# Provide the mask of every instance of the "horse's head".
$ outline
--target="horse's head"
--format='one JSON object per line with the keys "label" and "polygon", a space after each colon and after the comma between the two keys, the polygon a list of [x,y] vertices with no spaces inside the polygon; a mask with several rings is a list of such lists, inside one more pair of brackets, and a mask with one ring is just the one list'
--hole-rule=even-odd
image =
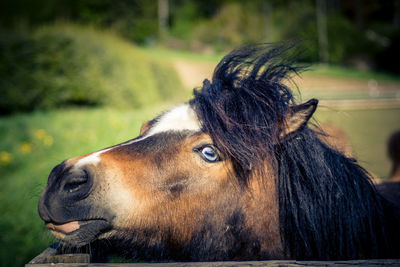
{"label": "horse's head", "polygon": [[[352,161],[325,146],[306,125],[317,107],[316,99],[296,106],[290,89],[281,81],[298,70],[291,65],[282,63],[277,56],[286,51],[285,46],[266,51],[263,47],[253,46],[232,53],[223,59],[215,71],[212,82],[205,81],[201,90],[195,91],[193,99],[187,103],[173,108],[151,121],[144,124],[138,138],[83,156],[66,160],[52,170],[45,190],[39,202],[39,213],[52,233],[64,243],[77,248],[96,240],[106,240],[110,244],[122,247],[135,257],[151,259],[183,259],[190,260],[280,258],[288,257],[341,258],[352,257],[373,247],[362,240],[374,240],[364,233],[375,223],[364,215],[374,212],[374,191],[364,171]],[[350,217],[345,217],[349,209],[354,211]]]}
{"label": "horse's head", "polygon": [[[133,239],[147,246],[152,242],[166,242],[180,249],[197,238],[207,238],[210,233],[204,231],[217,231],[224,235],[231,232],[232,238],[238,227],[247,229],[248,233],[260,231],[264,244],[258,240],[256,246],[267,245],[271,254],[281,250],[278,223],[278,207],[274,175],[264,185],[266,189],[261,190],[257,180],[250,180],[246,190],[241,186],[235,176],[235,171],[228,155],[222,154],[208,133],[204,131],[194,108],[191,104],[183,104],[172,109],[142,126],[140,136],[124,143],[83,156],[67,160],[55,167],[51,172],[48,183],[39,203],[39,213],[47,226],[56,237],[73,246],[80,246],[99,238]],[[216,232],[214,238],[222,238]],[[292,125],[298,128],[301,124]]]}
{"label": "horse's head", "polygon": [[229,179],[228,174],[232,167],[218,151],[209,135],[203,132],[196,114],[188,103],[174,108],[142,126],[140,136],[124,143],[87,155],[67,160],[54,168],[50,175],[47,186],[40,201],[39,208],[40,215],[55,236],[74,245],[81,245],[103,236],[108,237],[122,234],[142,236],[140,238],[162,238],[167,235],[177,244],[188,241],[204,219],[204,217],[214,213],[218,217],[228,206],[236,204],[238,195],[234,180]]}
{"label": "horse's head", "polygon": [[123,232],[131,232],[138,235],[150,231],[156,234],[168,234],[178,243],[191,238],[196,225],[204,214],[212,212],[221,201],[232,203],[232,196],[235,196],[233,182],[228,179],[228,172],[231,167],[229,161],[225,161],[214,145],[209,135],[204,133],[194,111],[189,105],[185,104],[172,109],[155,119],[143,125],[139,137],[121,144],[87,155],[67,160],[54,168],[50,175],[47,187],[40,201],[39,210],[41,216],[54,235],[74,245],[80,245],[91,241],[97,237],[114,235]]}

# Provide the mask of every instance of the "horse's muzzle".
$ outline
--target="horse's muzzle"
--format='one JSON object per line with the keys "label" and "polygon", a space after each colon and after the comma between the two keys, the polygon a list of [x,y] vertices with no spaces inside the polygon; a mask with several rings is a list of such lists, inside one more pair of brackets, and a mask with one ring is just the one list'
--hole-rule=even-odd
{"label": "horse's muzzle", "polygon": [[85,217],[85,207],[84,203],[86,198],[90,195],[93,184],[93,177],[88,168],[67,167],[64,162],[55,167],[50,174],[49,177],[47,186],[40,199],[38,207],[40,217],[47,223],[63,224],[71,221],[78,220]]}
{"label": "horse's muzzle", "polygon": [[48,183],[39,201],[38,208],[39,214],[46,226],[56,238],[67,244],[78,247],[91,242],[103,233],[108,231],[111,227],[112,216],[103,209],[95,208],[93,204],[94,200],[91,197],[94,181],[94,175],[90,168],[85,166],[79,167],[74,165],[69,166],[64,162],[55,167],[51,172],[49,176]]}

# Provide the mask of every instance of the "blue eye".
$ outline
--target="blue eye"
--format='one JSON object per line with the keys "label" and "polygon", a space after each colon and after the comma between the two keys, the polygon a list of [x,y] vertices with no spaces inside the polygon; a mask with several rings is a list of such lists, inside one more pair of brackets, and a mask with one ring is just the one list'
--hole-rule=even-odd
{"label": "blue eye", "polygon": [[218,154],[214,148],[212,146],[208,145],[195,150],[199,153],[205,161],[210,162],[216,162],[220,161],[220,158]]}

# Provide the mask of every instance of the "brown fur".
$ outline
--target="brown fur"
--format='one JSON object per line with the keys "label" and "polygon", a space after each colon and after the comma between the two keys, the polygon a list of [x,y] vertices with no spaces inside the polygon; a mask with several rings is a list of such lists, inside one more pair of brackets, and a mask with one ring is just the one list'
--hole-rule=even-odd
{"label": "brown fur", "polygon": [[[135,143],[125,146],[117,147],[100,155],[101,162],[96,169],[96,199],[108,203],[120,219],[114,221],[114,227],[122,229],[124,233],[132,231],[148,233],[147,229],[159,229],[158,233],[168,233],[168,246],[180,249],[191,241],[199,230],[199,225],[207,214],[213,214],[212,220],[218,225],[224,225],[227,215],[221,212],[221,207],[228,210],[242,207],[246,219],[244,227],[248,229],[262,240],[260,249],[263,254],[274,255],[281,255],[283,250],[279,231],[278,209],[275,180],[273,175],[265,182],[254,176],[246,194],[241,194],[242,189],[235,179],[229,179],[233,169],[228,162],[224,161],[214,164],[208,164],[193,152],[193,148],[202,144],[213,143],[207,134],[192,133],[178,142],[170,144],[161,151],[161,159],[159,153],[149,153],[132,150]],[[151,236],[145,235],[141,239],[151,240],[156,243],[161,241],[164,237],[155,235]],[[132,202],[129,209],[125,208],[126,204],[121,205],[115,195]],[[67,160],[67,166],[74,166],[83,156]]]}
{"label": "brown fur", "polygon": [[[239,195],[241,189],[234,179],[229,179],[229,174],[232,170],[230,165],[222,162],[211,166],[200,159],[197,155],[192,152],[193,148],[200,144],[212,143],[209,137],[205,134],[195,134],[183,140],[181,144],[174,144],[168,147],[169,152],[176,154],[173,161],[168,161],[167,155],[155,165],[157,155],[149,154],[133,156],[123,151],[130,150],[129,146],[111,150],[101,155],[102,162],[107,165],[102,168],[110,169],[120,178],[112,183],[121,183],[121,187],[128,189],[130,194],[140,203],[141,209],[130,215],[126,215],[126,227],[133,229],[162,228],[164,232],[171,233],[170,242],[177,244],[184,244],[189,242],[197,230],[199,222],[203,220],[204,214],[210,213],[214,207],[216,216],[214,220],[221,221],[225,219],[222,214],[218,219],[218,209],[223,201],[215,196],[226,197],[228,190],[232,196]],[[274,179],[271,173],[271,178],[265,184],[260,184],[261,179],[254,178],[249,186],[249,192],[239,199],[234,200],[237,205],[243,205],[246,216],[246,227],[251,228],[257,236],[264,237],[261,247],[270,254],[279,255],[283,251],[279,233],[278,206]],[[120,193],[114,191],[114,196]],[[230,206],[234,203],[226,203]],[[260,206],[260,202],[265,204]]]}
{"label": "brown fur", "polygon": [[247,194],[244,197],[244,203],[246,203],[246,213],[248,218],[246,222],[251,229],[253,229],[257,236],[262,236],[261,251],[267,252],[268,254],[277,256],[279,255],[283,255],[283,247],[279,230],[279,221],[278,198],[276,189],[276,181],[273,173],[269,173],[271,169],[267,164],[265,164],[266,168],[265,173],[270,174],[268,179],[260,179],[260,177],[251,177]]}
{"label": "brown fur", "polygon": [[152,121],[148,121],[144,123],[143,123],[140,130],[140,135],[142,135],[150,128],[152,123],[150,122]]}

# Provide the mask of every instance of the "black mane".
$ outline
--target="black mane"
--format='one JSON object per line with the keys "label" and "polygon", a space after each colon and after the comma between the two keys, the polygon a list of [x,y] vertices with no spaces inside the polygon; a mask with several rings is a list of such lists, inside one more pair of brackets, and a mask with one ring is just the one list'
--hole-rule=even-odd
{"label": "black mane", "polygon": [[[223,59],[215,70],[212,81],[205,80],[202,88],[195,91],[191,104],[196,110],[204,131],[210,135],[223,156],[228,157],[233,163],[236,175],[243,186],[247,184],[250,172],[258,172],[262,179],[276,179],[279,193],[279,201],[281,236],[287,255],[292,258],[301,259],[338,259],[398,257],[400,241],[397,225],[391,225],[386,214],[388,209],[392,209],[389,203],[378,194],[370,180],[369,174],[352,159],[345,156],[321,142],[316,132],[307,126],[288,139],[281,139],[279,133],[285,122],[287,111],[297,103],[287,84],[293,75],[298,73],[303,67],[295,65],[290,54],[295,44],[284,44],[279,46],[265,45],[248,46],[232,52]],[[270,162],[276,177],[266,177],[263,168],[266,157]]]}

